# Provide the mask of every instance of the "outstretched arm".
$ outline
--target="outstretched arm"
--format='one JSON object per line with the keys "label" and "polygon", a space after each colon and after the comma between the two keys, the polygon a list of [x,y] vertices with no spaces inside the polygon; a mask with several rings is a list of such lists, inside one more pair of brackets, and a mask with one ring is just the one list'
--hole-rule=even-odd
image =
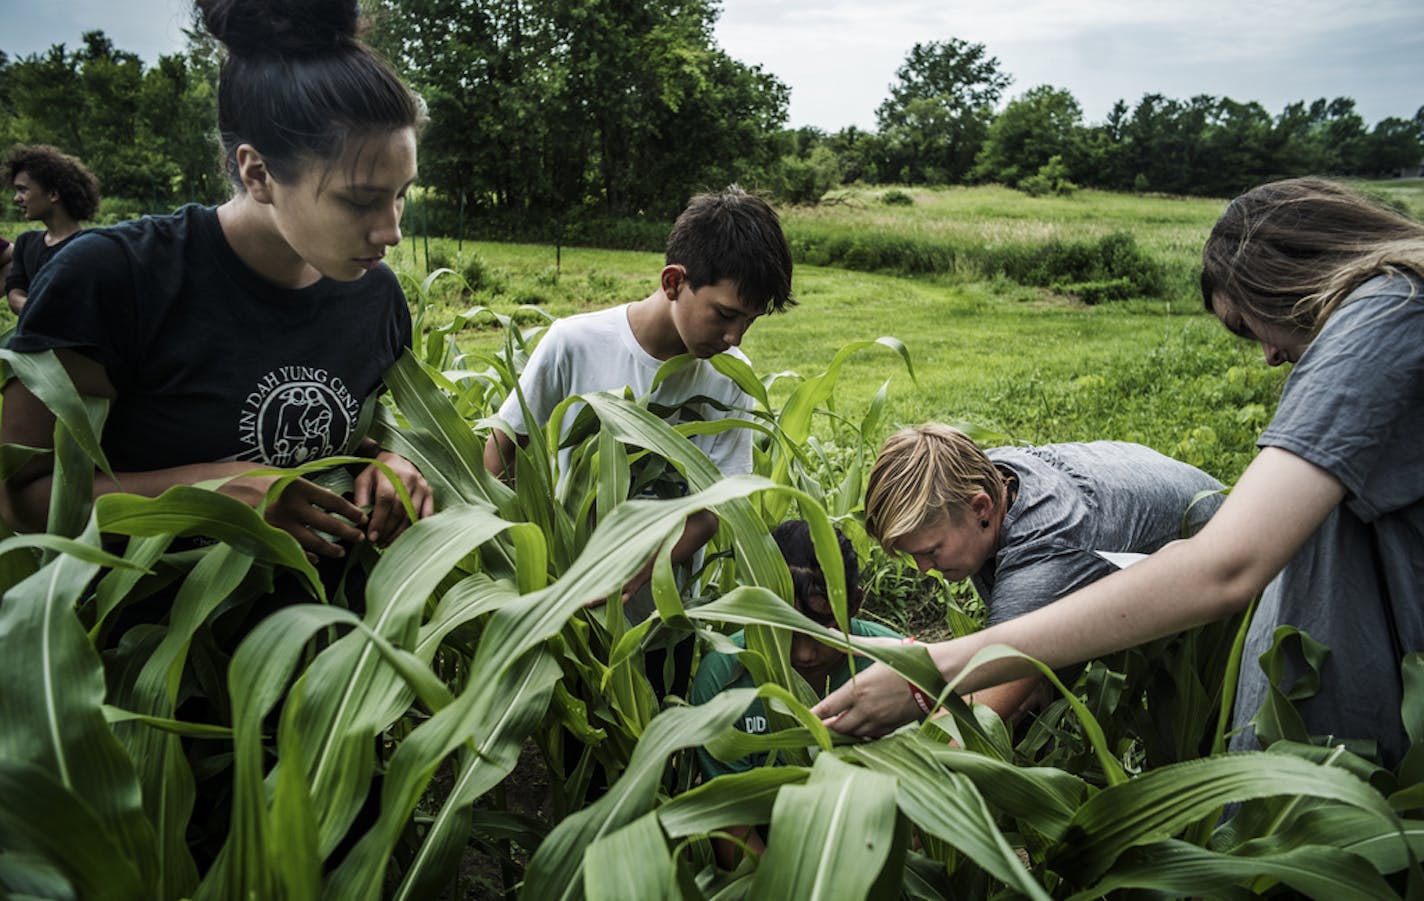
{"label": "outstretched arm", "polygon": [[[1218,512],[1196,537],[1170,544],[1147,559],[1031,613],[959,639],[926,646],[945,679],[956,678],[976,651],[993,644],[1006,644],[1057,669],[1194,627],[1243,609],[1283,567],[1345,496],[1345,488],[1332,474],[1281,448],[1267,448],[1253,461]],[[915,718],[919,714],[901,678],[879,663],[828,696],[813,709],[832,728],[852,735],[879,735]],[[959,692],[970,692],[1037,672],[1021,660],[1004,659],[977,668],[958,685]]]}

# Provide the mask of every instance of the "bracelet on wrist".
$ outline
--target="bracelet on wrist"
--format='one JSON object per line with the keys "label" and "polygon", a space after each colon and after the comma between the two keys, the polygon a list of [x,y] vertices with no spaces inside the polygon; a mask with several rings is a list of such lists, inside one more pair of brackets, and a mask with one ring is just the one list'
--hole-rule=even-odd
{"label": "bracelet on wrist", "polygon": [[[934,704],[932,700],[926,693],[913,683],[907,681],[907,687],[918,708],[925,714],[931,713],[934,708]],[[901,645],[908,645],[917,643],[913,637],[906,637],[901,639]]]}

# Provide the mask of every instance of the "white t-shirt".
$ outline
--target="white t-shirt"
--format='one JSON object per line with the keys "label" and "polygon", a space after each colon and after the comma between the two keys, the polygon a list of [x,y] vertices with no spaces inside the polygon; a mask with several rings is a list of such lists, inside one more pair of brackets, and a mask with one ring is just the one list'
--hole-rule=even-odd
{"label": "white t-shirt", "polygon": [[[649,354],[637,341],[628,322],[628,304],[617,307],[568,317],[554,322],[538,344],[519,380],[531,413],[538,424],[546,424],[556,406],[570,396],[629,387],[638,398],[648,395],[663,361]],[[706,360],[699,360],[663,381],[649,399],[652,404],[679,409],[668,423],[718,419],[734,415],[705,402],[687,402],[690,398],[705,397],[735,409],[748,410],[753,406],[750,397]],[[690,436],[692,443],[700,448],[723,475],[745,474],[752,471],[751,429],[735,428],[713,435]],[[520,435],[529,433],[517,396],[511,393],[497,413]],[[564,414],[564,438],[582,404],[575,404]],[[560,479],[567,472],[572,449],[559,451]],[[746,362],[746,358],[736,347],[727,352]]]}

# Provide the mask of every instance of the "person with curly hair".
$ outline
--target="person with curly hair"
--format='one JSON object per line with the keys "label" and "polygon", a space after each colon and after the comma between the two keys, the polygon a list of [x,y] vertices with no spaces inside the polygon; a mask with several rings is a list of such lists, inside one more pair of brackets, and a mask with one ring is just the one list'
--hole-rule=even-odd
{"label": "person with curly hair", "polygon": [[6,156],[0,178],[14,189],[14,201],[27,220],[42,222],[46,228],[18,235],[14,243],[11,267],[3,282],[9,307],[18,315],[26,304],[31,281],[41,268],[82,232],[81,223],[93,217],[99,208],[100,193],[98,180],[79,159],[48,145],[16,145]]}

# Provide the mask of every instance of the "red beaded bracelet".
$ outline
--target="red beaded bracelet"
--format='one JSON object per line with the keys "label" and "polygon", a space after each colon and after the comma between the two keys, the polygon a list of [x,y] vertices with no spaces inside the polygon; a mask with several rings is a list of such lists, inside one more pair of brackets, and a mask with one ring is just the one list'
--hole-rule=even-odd
{"label": "red beaded bracelet", "polygon": [[[934,705],[931,699],[926,693],[913,683],[907,681],[907,686],[911,695],[919,709],[925,714],[931,713],[934,709]],[[901,645],[916,644],[914,637],[906,637],[901,640]]]}

